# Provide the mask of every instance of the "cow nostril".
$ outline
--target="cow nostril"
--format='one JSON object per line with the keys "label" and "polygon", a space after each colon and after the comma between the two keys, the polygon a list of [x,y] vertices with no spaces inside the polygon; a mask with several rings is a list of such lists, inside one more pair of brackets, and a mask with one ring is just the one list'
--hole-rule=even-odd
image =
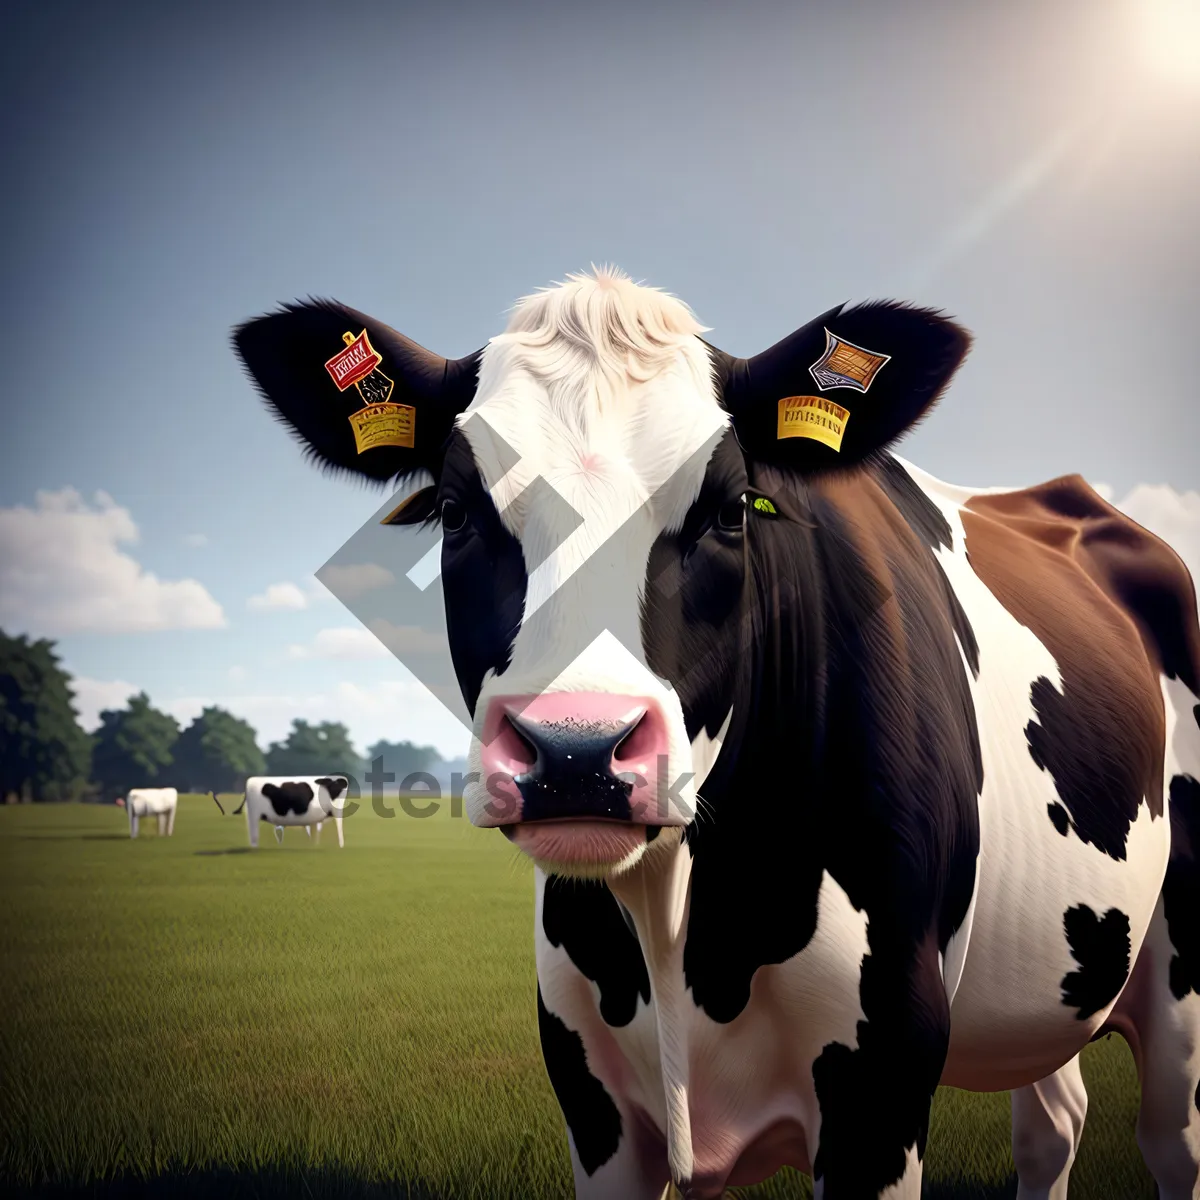
{"label": "cow nostril", "polygon": [[657,735],[650,712],[646,711],[641,714],[615,748],[613,756],[614,763],[641,762],[654,752]]}
{"label": "cow nostril", "polygon": [[526,773],[534,768],[539,757],[536,745],[526,736],[509,716],[505,715],[500,723],[493,746],[494,753],[507,765],[508,772],[514,776]]}
{"label": "cow nostril", "polygon": [[521,753],[514,756],[526,760],[531,769],[535,766],[539,756],[536,745],[506,716],[505,720],[517,742]]}

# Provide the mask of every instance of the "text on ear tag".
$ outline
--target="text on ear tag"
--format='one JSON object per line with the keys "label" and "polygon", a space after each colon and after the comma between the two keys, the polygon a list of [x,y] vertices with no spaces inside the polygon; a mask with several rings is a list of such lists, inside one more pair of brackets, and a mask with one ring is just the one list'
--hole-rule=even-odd
{"label": "text on ear tag", "polygon": [[794,396],[780,399],[778,405],[777,440],[795,437],[809,438],[825,444],[835,451],[840,451],[843,437],[850,414],[849,410],[825,398],[816,396]]}
{"label": "text on ear tag", "polygon": [[367,331],[363,330],[356,339],[349,331],[342,334],[346,348],[325,362],[325,367],[339,390],[344,392],[353,384],[365,406],[349,416],[359,454],[378,446],[395,446],[413,449],[415,438],[415,408],[390,401],[395,382],[378,370],[383,358],[371,345]]}

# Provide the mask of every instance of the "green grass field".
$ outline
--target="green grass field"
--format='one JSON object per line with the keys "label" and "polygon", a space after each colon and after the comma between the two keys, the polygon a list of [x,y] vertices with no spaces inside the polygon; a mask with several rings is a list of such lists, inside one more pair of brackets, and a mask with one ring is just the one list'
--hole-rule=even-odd
{"label": "green grass field", "polygon": [[[531,869],[501,837],[449,817],[381,819],[366,805],[346,823],[345,851],[327,825],[319,847],[291,828],[280,847],[266,827],[257,853],[247,850],[245,818],[221,817],[210,798],[183,797],[173,839],[157,838],[152,819],[132,843],[123,809],[80,805],[0,807],[0,1013],[0,1185],[7,1194],[254,1196],[568,1197],[572,1194],[563,1123],[544,1074],[536,1035]],[[1134,1200],[1155,1195],[1133,1140],[1138,1089],[1128,1049],[1115,1037],[1089,1048],[1083,1063],[1092,1102],[1081,1153],[1072,1177],[1072,1200]],[[1007,1094],[977,1096],[943,1088],[936,1099],[926,1172],[926,1196],[1012,1196]],[[810,1196],[807,1180],[787,1171],[745,1197]]]}

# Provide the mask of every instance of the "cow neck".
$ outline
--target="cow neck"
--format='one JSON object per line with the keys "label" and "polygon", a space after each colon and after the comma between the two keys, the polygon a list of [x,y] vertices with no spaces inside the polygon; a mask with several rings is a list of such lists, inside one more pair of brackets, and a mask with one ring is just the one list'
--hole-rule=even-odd
{"label": "cow neck", "polygon": [[686,994],[682,963],[687,924],[692,857],[685,845],[679,844],[668,854],[647,854],[633,870],[609,880],[609,888],[628,911],[633,922],[649,974],[656,1023],[667,1120],[668,1159],[675,1181],[691,1178],[693,1163],[689,1102],[689,1000]]}

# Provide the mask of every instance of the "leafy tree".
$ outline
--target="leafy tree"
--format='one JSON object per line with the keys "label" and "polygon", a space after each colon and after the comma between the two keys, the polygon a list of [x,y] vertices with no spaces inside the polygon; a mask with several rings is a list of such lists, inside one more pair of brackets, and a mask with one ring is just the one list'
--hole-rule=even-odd
{"label": "leafy tree", "polygon": [[30,641],[26,636],[11,637],[0,630],[0,799],[14,792],[24,799],[51,800],[78,798],[86,785],[91,757],[91,739],[78,724],[69,677],[62,669],[51,640]]}
{"label": "leafy tree", "polygon": [[391,742],[380,740],[368,748],[366,755],[366,763],[369,770],[375,759],[383,757],[383,771],[395,773],[397,784],[413,773],[420,772],[432,772],[432,768],[441,760],[441,756],[435,747],[427,745],[417,745],[409,741]]}
{"label": "leafy tree", "polygon": [[287,739],[271,744],[266,753],[266,772],[271,775],[309,775],[338,774],[358,776],[361,761],[351,742],[348,728],[341,723],[325,722],[314,725],[302,719],[295,719]]}
{"label": "leafy tree", "polygon": [[179,727],[174,718],[153,708],[144,692],[131,698],[126,709],[101,712],[101,726],[96,735],[92,775],[105,797],[123,796],[130,788],[150,786],[180,786],[169,769],[173,762],[173,749],[179,735]]}
{"label": "leafy tree", "polygon": [[173,776],[190,791],[242,791],[246,777],[265,773],[265,757],[257,744],[255,731],[247,722],[216,706],[208,707],[180,734],[173,751],[174,765]]}

